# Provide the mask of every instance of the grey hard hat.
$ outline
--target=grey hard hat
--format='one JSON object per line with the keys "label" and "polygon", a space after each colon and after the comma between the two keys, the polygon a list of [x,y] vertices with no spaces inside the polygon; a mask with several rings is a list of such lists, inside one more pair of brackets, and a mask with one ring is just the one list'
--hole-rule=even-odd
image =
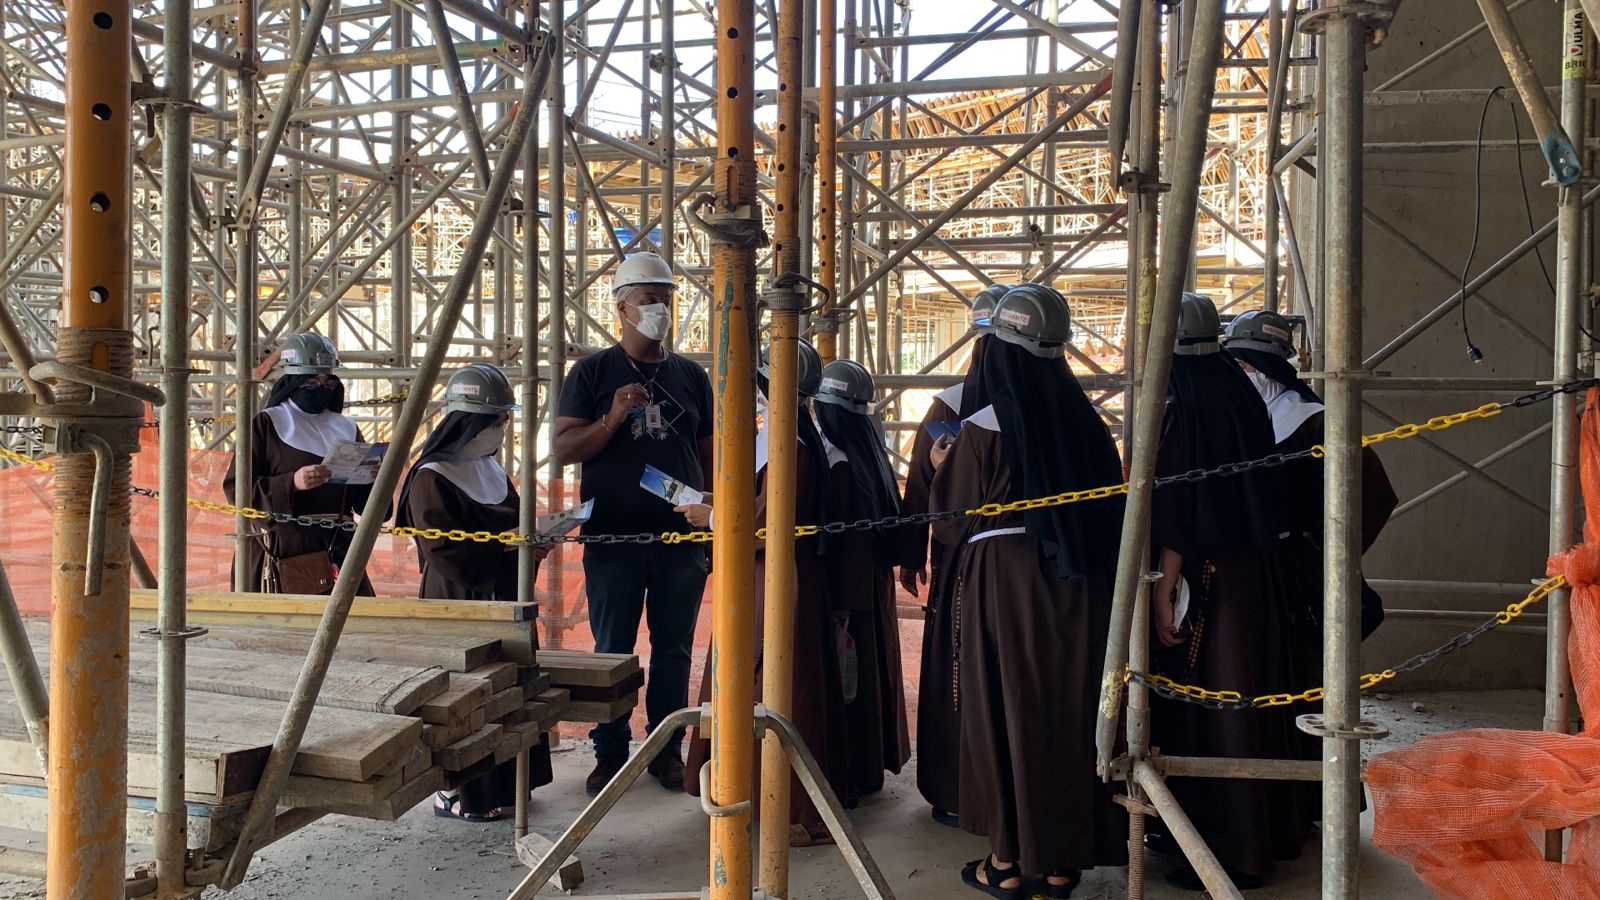
{"label": "grey hard hat", "polygon": [[1227,327],[1224,344],[1231,349],[1250,349],[1273,354],[1286,359],[1292,358],[1296,352],[1292,338],[1292,325],[1286,318],[1277,313],[1265,310],[1254,310],[1238,315]]}
{"label": "grey hard hat", "polygon": [[[810,342],[800,338],[797,342],[798,348],[798,370],[797,379],[800,395],[807,398],[816,396],[821,384],[823,364],[820,354]],[[757,372],[764,377],[770,379],[769,347],[762,349],[760,365]]]}
{"label": "grey hard hat", "polygon": [[1001,298],[1010,290],[1012,286],[995,283],[985,288],[972,298],[970,313],[971,325],[982,333],[989,334],[993,333],[992,317],[995,308]]}
{"label": "grey hard hat", "polygon": [[1174,352],[1179,355],[1205,355],[1217,353],[1220,349],[1219,336],[1221,332],[1220,318],[1214,303],[1207,295],[1185,291],[1180,298],[1180,303]]}
{"label": "grey hard hat", "polygon": [[314,332],[305,332],[290,337],[281,348],[279,358],[286,374],[329,374],[338,363],[337,353],[331,339]]}
{"label": "grey hard hat", "polygon": [[826,365],[821,372],[821,384],[815,400],[819,403],[827,403],[842,406],[860,414],[868,414],[875,392],[875,385],[871,374],[858,362],[851,360],[837,360]]}
{"label": "grey hard hat", "polygon": [[992,321],[993,334],[998,339],[1021,346],[1037,357],[1059,358],[1065,355],[1065,345],[1071,335],[1070,309],[1060,293],[1049,286],[1033,283],[1026,283],[1011,288],[997,303]]}
{"label": "grey hard hat", "polygon": [[484,363],[474,363],[452,374],[446,385],[444,395],[446,402],[444,409],[446,413],[459,411],[464,412],[497,415],[518,409],[512,387],[506,375],[497,367]]}

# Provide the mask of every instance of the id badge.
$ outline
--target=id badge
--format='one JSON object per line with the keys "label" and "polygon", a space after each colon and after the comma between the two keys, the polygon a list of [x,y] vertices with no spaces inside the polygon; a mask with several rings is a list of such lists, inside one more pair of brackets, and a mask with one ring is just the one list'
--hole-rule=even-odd
{"label": "id badge", "polygon": [[657,403],[651,403],[644,407],[644,421],[646,430],[652,433],[660,432],[665,429],[664,417],[661,405]]}

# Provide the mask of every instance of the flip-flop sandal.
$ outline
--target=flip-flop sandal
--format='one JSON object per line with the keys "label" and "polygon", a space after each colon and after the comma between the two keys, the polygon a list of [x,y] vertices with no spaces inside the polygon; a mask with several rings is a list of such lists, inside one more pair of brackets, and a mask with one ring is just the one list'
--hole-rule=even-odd
{"label": "flip-flop sandal", "polygon": [[814,829],[810,826],[796,823],[791,825],[789,835],[789,846],[801,848],[829,845],[836,843],[831,835],[824,826]]}
{"label": "flip-flop sandal", "polygon": [[956,828],[960,827],[959,815],[935,807],[932,811],[932,817],[935,822],[946,827]]}
{"label": "flip-flop sandal", "polygon": [[[1078,870],[1067,870],[1049,873],[1043,884],[1044,896],[1050,900],[1068,900],[1074,891],[1082,883],[1083,873]],[[1064,884],[1057,884],[1050,881],[1050,877],[1067,877],[1068,881]]]}
{"label": "flip-flop sandal", "polygon": [[[984,858],[969,862],[963,869],[961,875],[963,882],[969,886],[990,896],[1007,900],[1017,900],[1023,896],[1020,884],[1022,873],[1019,866],[1013,865],[1003,869],[995,866],[991,855]],[[1019,879],[1019,887],[1010,889],[998,886],[1013,878]],[[981,866],[989,881],[979,880],[978,873]]]}
{"label": "flip-flop sandal", "polygon": [[476,823],[486,823],[500,821],[506,817],[498,810],[485,814],[477,814],[460,812],[461,796],[449,797],[443,792],[436,792],[436,800],[443,801],[445,805],[441,807],[436,803],[432,805],[433,812],[436,817],[446,818]]}

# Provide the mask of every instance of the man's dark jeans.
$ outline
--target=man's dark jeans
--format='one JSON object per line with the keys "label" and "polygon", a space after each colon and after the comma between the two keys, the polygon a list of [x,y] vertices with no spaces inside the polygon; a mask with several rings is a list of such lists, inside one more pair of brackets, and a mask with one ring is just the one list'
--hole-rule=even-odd
{"label": "man's dark jeans", "polygon": [[[670,714],[687,705],[691,657],[695,627],[707,577],[706,553],[700,546],[588,544],[583,557],[589,618],[597,653],[633,653],[642,615],[649,627],[650,659],[645,701],[649,729],[653,729]],[[598,724],[590,733],[597,758],[627,756],[631,732],[628,715],[613,722]],[[674,743],[682,739],[682,729],[674,735]]]}

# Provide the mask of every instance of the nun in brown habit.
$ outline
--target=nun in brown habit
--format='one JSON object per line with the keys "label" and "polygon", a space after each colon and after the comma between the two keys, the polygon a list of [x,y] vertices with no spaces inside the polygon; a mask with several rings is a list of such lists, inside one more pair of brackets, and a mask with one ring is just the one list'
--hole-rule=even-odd
{"label": "nun in brown habit", "polygon": [[[852,792],[857,798],[883,789],[885,770],[898,774],[910,756],[893,563],[895,530],[887,526],[866,530],[852,530],[838,536],[843,564],[829,567],[848,618],[846,627],[855,656],[857,677],[853,696],[846,685],[846,712]],[[869,413],[875,389],[872,377],[859,363],[841,359],[826,365],[815,403],[816,419],[831,453],[844,458],[831,466],[836,507],[843,521],[880,520],[901,514],[896,480],[887,455],[883,428]]]}
{"label": "nun in brown habit", "polygon": [[[1178,681],[1252,696],[1282,691],[1311,678],[1297,654],[1280,558],[1288,525],[1283,510],[1281,472],[1268,469],[1163,486],[1154,492],[1151,531],[1153,568],[1163,574],[1151,596],[1157,672]],[[1158,477],[1264,457],[1274,452],[1274,431],[1264,402],[1234,359],[1220,349],[1218,316],[1209,298],[1184,293],[1156,471]],[[1298,857],[1317,810],[1315,784],[1283,781],[1174,778],[1168,785],[1240,889],[1260,887],[1276,861]],[[1293,708],[1215,710],[1155,698],[1152,711],[1153,741],[1166,755],[1276,759],[1315,758],[1316,746],[1296,729]],[[1201,883],[1191,868],[1183,867],[1167,875],[1175,885],[1199,891]]]}
{"label": "nun in brown habit", "polygon": [[[1290,363],[1295,354],[1288,320],[1274,312],[1259,310],[1241,314],[1229,324],[1223,347],[1236,359],[1266,405],[1274,432],[1275,450],[1285,453],[1304,451],[1323,443],[1324,407],[1321,400]],[[1323,462],[1307,458],[1284,465],[1280,477],[1290,537],[1285,552],[1296,637],[1308,679],[1296,689],[1320,684],[1323,634]],[[1375,543],[1399,501],[1375,448],[1367,447],[1362,450],[1362,553]],[[1384,620],[1383,600],[1364,578],[1362,582],[1361,637],[1369,637]]]}
{"label": "nun in brown habit", "polygon": [[[371,486],[332,483],[330,470],[322,464],[330,448],[339,440],[363,441],[362,433],[351,418],[341,414],[345,390],[333,370],[338,362],[330,340],[313,332],[292,336],[277,357],[285,369],[271,389],[266,408],[251,420],[252,485],[246,496],[238,490],[232,461],[224,478],[224,492],[232,503],[273,512],[345,522],[365,507]],[[247,558],[251,581],[233,588],[251,592],[329,594],[349,544],[350,532],[338,529],[261,520],[255,524],[257,540],[248,543]],[[371,596],[374,592],[364,572],[357,594]]]}
{"label": "nun in brown habit", "polygon": [[[990,855],[965,866],[963,882],[993,897],[1021,897],[1024,873],[1045,875],[1042,891],[1050,898],[1068,898],[1088,868],[1126,862],[1126,821],[1096,772],[1094,734],[1122,507],[1113,499],[985,517],[964,516],[935,523],[935,537],[956,548],[952,564],[961,727],[960,824],[964,830],[989,837]],[[1024,285],[1009,292],[995,309],[995,337],[982,360],[982,379],[990,404],[968,416],[953,444],[935,447],[932,510],[953,511],[1120,482],[1120,461],[1109,433],[1063,359],[1070,328],[1067,305],[1057,292],[1042,285]]]}
{"label": "nun in brown habit", "polygon": [[[790,717],[841,802],[854,804],[850,786],[842,671],[837,650],[839,633],[845,618],[825,566],[825,557],[837,559],[838,549],[832,536],[820,535],[795,542],[795,642],[792,653],[794,690]],[[835,522],[829,466],[829,453],[808,408],[807,399],[815,394],[820,382],[821,361],[813,346],[800,341],[800,396],[790,400],[799,404],[796,500],[797,524]],[[801,847],[832,843],[820,815],[796,776],[790,779],[790,844]],[[754,673],[757,702],[761,695],[763,657],[758,637],[763,633],[765,549],[758,541],[756,552],[754,619],[752,626],[758,639]],[[699,796],[699,771],[710,759],[710,740],[697,728],[692,733],[685,765],[684,791]],[[766,460],[767,430],[764,424],[756,439],[757,494],[755,500],[756,527],[764,527],[768,492]],[[679,508],[697,528],[710,526],[710,503]],[[764,363],[758,376],[759,403],[767,403],[768,382]],[[699,703],[710,703],[710,675],[701,680]],[[752,797],[759,798],[759,757],[757,753]]]}
{"label": "nun in brown habit", "polygon": [[[502,448],[510,412],[516,409],[510,384],[498,368],[476,363],[454,374],[446,385],[445,416],[428,437],[401,490],[397,524],[411,527],[500,532],[517,530],[519,522],[519,494],[495,455]],[[493,601],[516,601],[518,549],[506,544],[419,538],[417,542],[422,579],[418,594],[422,598]],[[457,790],[437,792],[433,805],[436,816],[476,822],[498,821],[516,804],[514,759],[460,785]],[[552,781],[548,744],[542,736],[540,745],[529,750],[529,787],[539,787]],[[546,545],[534,548],[536,564],[549,552]]]}
{"label": "nun in brown habit", "polygon": [[[953,593],[947,569],[955,549],[935,538],[931,543],[928,524],[902,526],[895,539],[901,584],[914,598],[927,589],[917,701],[917,788],[932,807],[934,821],[953,827],[958,826],[960,743],[960,720],[955,701],[957,691],[954,661]],[[972,299],[971,322],[976,332],[965,380],[936,393],[914,438],[900,510],[907,516],[928,512],[928,495],[935,472],[929,455],[943,424],[961,420],[963,409],[970,413],[987,404],[979,386],[983,356],[992,337],[991,317],[996,301],[1010,286],[993,284]]]}

